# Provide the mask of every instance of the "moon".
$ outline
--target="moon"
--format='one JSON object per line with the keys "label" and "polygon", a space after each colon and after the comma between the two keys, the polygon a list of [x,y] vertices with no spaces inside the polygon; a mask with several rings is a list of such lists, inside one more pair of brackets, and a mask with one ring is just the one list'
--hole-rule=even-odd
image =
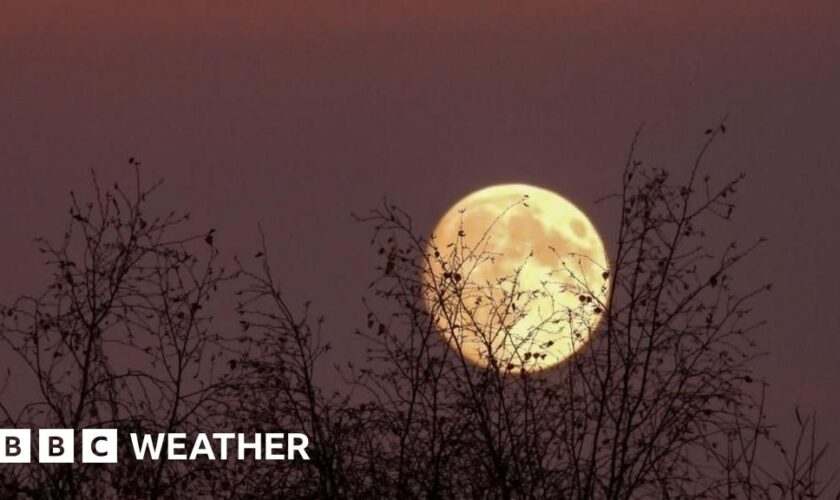
{"label": "moon", "polygon": [[468,195],[453,205],[438,222],[429,241],[423,277],[423,294],[426,307],[440,335],[471,364],[503,370],[542,370],[560,364],[587,342],[604,314],[610,284],[607,253],[596,229],[585,213],[560,195],[542,188],[524,184],[505,184],[485,188]]}

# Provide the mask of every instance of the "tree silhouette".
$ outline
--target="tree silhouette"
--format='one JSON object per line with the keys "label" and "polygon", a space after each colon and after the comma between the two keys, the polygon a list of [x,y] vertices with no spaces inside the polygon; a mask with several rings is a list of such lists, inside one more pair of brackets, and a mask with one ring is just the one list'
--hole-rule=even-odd
{"label": "tree silhouette", "polygon": [[[705,141],[684,181],[674,180],[666,169],[647,168],[636,157],[636,138],[626,161],[620,191],[615,196],[621,216],[611,268],[602,275],[613,287],[578,279],[570,293],[581,294],[578,309],[541,311],[545,322],[569,321],[568,331],[588,334],[556,339],[573,343],[578,353],[557,369],[540,373],[527,370],[528,357],[546,355],[538,351],[525,352],[519,359],[494,359],[491,340],[508,334],[528,310],[529,295],[555,292],[523,289],[516,273],[496,284],[471,283],[468,278],[487,255],[481,242],[467,249],[460,243],[443,250],[414,231],[410,216],[389,203],[363,218],[374,226],[374,242],[385,260],[374,293],[381,300],[363,335],[372,343],[371,355],[365,368],[354,372],[356,385],[366,388],[381,423],[375,427],[377,476],[384,496],[503,498],[786,498],[818,496],[826,491],[815,472],[825,448],[803,451],[802,438],[813,431],[813,420],[801,420],[802,433],[785,482],[774,477],[761,459],[775,450],[788,454],[772,436],[763,407],[764,384],[751,373],[750,362],[759,355],[753,334],[762,323],[749,317],[751,301],[770,286],[762,283],[749,290],[735,287],[734,271],[763,240],[739,248],[735,242],[716,251],[706,239],[706,232],[731,219],[735,206],[732,199],[744,175],[714,185],[703,169],[707,151],[725,130],[725,124],[707,131]],[[489,370],[475,369],[459,349],[466,331],[486,342]],[[605,311],[606,319],[596,330],[583,322],[591,308]],[[452,328],[441,333],[455,349],[443,348],[438,338],[441,315]],[[474,312],[480,301],[497,313],[493,322]]]}
{"label": "tree silhouette", "polygon": [[[127,192],[117,185],[103,192],[94,176],[94,200],[82,204],[73,194],[69,226],[59,242],[37,239],[39,252],[45,255],[53,273],[50,285],[38,296],[23,296],[2,311],[4,319],[0,336],[7,348],[5,356],[17,355],[15,372],[9,367],[7,383],[34,384],[35,396],[18,411],[0,402],[5,427],[28,428],[116,428],[123,434],[121,454],[126,453],[129,445],[128,432],[193,432],[200,429],[221,386],[214,361],[219,352],[219,337],[211,331],[213,317],[205,312],[205,304],[224,281],[234,277],[216,264],[218,253],[213,243],[213,231],[195,236],[179,234],[189,216],[172,213],[154,217],[145,212],[146,201],[158,186],[142,189],[138,171],[136,190]],[[72,464],[4,466],[2,472],[4,495],[18,494],[36,498],[160,497],[190,490],[191,476],[199,471],[193,462],[160,462],[125,461],[118,467],[105,467],[94,464]]]}
{"label": "tree silhouette", "polygon": [[[565,323],[570,334],[555,340],[570,343],[576,353],[554,369],[535,372],[529,362],[546,354],[537,345],[502,359],[490,347],[525,317],[533,299],[556,292],[550,275],[539,289],[526,289],[516,272],[494,284],[470,279],[476,266],[493,257],[482,244],[467,246],[462,227],[456,244],[442,249],[414,227],[410,215],[388,202],[358,219],[373,230],[372,245],[383,261],[364,301],[368,322],[355,335],[368,349],[364,360],[343,361],[336,375],[325,374],[330,344],[309,304],[294,305],[271,270],[266,244],[250,259],[235,259],[230,273],[219,266],[213,231],[179,237],[186,216],[148,217],[144,206],[155,187],[126,194],[119,187],[103,192],[97,187],[93,204],[82,205],[73,199],[70,228],[59,246],[40,242],[54,272],[53,283],[42,296],[22,298],[3,310],[2,340],[37,382],[37,396],[19,412],[2,405],[6,427],[117,427],[122,432],[295,431],[309,435],[311,460],[278,463],[261,461],[125,462],[114,465],[28,465],[1,469],[4,494],[41,498],[106,497],[173,498],[186,495],[225,498],[549,498],[556,499],[705,498],[816,498],[826,495],[831,481],[818,472],[827,448],[817,440],[814,417],[795,414],[800,433],[789,450],[777,440],[763,404],[767,384],[752,373],[751,362],[761,354],[755,336],[762,322],[751,315],[751,303],[770,285],[739,286],[736,271],[764,240],[715,248],[707,234],[731,219],[742,175],[715,183],[706,172],[707,152],[726,130],[724,123],[706,132],[703,145],[682,181],[663,168],[647,168],[636,156],[637,132],[623,169],[619,191],[602,202],[615,204],[620,216],[610,263],[597,284],[581,278],[564,292],[580,297],[575,306],[543,311],[544,323]],[[224,336],[212,333],[208,302],[218,286],[231,281],[240,332]],[[487,343],[485,368],[472,364],[462,348],[466,333]],[[595,308],[605,316],[598,326],[585,321]],[[12,371],[5,383],[22,376]],[[575,276],[574,268],[556,270]]]}

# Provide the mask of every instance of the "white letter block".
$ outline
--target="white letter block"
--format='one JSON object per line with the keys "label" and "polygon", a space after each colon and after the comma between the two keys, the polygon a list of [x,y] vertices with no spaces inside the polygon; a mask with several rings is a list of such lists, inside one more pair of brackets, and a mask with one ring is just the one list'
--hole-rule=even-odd
{"label": "white letter block", "polygon": [[117,429],[82,429],[82,463],[117,463]]}
{"label": "white letter block", "polygon": [[40,429],[38,436],[38,461],[41,463],[74,463],[74,429]]}
{"label": "white letter block", "polygon": [[31,453],[31,432],[27,429],[0,429],[0,463],[30,463]]}

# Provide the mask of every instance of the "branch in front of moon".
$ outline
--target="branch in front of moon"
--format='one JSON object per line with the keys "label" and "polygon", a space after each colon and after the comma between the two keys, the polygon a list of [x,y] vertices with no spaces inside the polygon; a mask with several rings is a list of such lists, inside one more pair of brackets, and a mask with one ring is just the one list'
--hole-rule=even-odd
{"label": "branch in front of moon", "polygon": [[603,315],[609,286],[606,252],[596,230],[582,211],[555,193],[532,186],[517,184],[490,187],[471,194],[454,205],[437,224],[430,245],[428,264],[423,280],[427,307],[434,317],[441,336],[471,364],[505,370],[540,370],[560,364],[586,343]]}

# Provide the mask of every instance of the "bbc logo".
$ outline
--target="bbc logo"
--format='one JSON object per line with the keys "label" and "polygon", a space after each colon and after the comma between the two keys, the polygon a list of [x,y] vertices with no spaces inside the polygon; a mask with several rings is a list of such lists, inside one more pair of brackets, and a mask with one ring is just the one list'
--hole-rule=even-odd
{"label": "bbc logo", "polygon": [[[38,463],[74,463],[76,458],[75,441],[75,431],[71,429],[41,429],[37,431]],[[83,429],[81,443],[81,458],[83,463],[117,463],[117,429]],[[30,463],[32,450],[32,431],[28,429],[0,429],[0,463]]]}

